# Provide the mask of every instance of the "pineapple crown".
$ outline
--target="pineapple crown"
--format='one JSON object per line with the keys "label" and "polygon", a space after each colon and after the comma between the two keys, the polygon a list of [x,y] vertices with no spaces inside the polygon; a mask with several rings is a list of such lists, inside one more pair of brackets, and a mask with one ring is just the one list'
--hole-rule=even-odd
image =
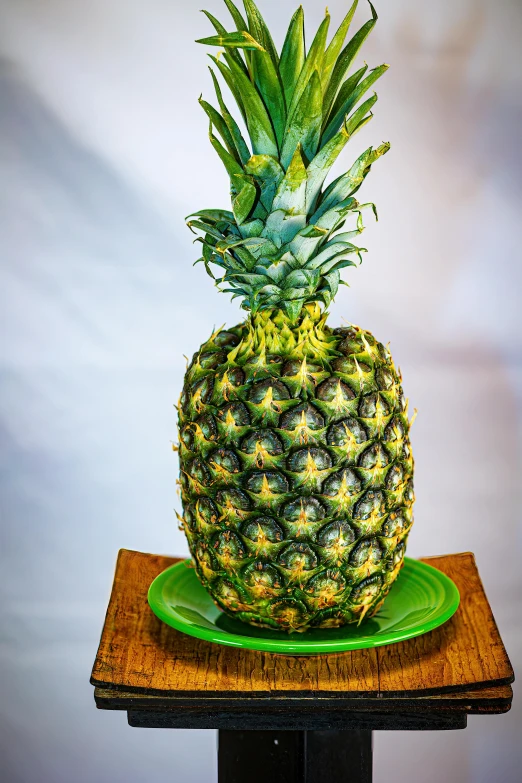
{"label": "pineapple crown", "polygon": [[[210,69],[220,111],[200,97],[200,103],[210,120],[209,139],[228,172],[231,184],[232,211],[209,209],[189,215],[188,224],[204,247],[200,261],[221,290],[243,299],[242,307],[254,314],[261,310],[280,309],[295,323],[306,304],[320,303],[328,307],[342,282],[339,271],[361,259],[362,249],[351,242],[363,230],[362,209],[370,207],[378,218],[374,204],[360,204],[354,197],[374,162],[391,148],[388,143],[366,150],[348,171],[324,188],[328,173],[350,138],[373,117],[371,110],[377,99],[375,94],[359,103],[373,84],[389,68],[386,64],[369,71],[366,65],[349,74],[361,46],[377,22],[377,13],[370,2],[372,16],[345,45],[358,0],[352,6],[328,45],[327,38],[330,21],[328,10],[307,53],[305,47],[303,6],[293,15],[280,56],[259,10],[252,0],[243,0],[246,19],[231,0],[224,0],[237,30],[229,33],[215,17],[204,11],[218,34],[196,42],[224,49],[212,60],[236,101],[250,139],[250,150],[239,126],[225,104],[214,67]],[[349,217],[357,217],[352,231],[341,231]],[[220,278],[213,275],[211,264],[223,270]]]}

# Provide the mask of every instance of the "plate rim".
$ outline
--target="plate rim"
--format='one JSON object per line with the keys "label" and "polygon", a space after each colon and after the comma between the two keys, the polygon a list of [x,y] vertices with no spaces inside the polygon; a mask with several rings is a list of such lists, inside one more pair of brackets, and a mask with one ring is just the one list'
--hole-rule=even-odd
{"label": "plate rim", "polygon": [[313,641],[301,634],[290,634],[287,639],[265,639],[261,637],[247,636],[202,627],[188,622],[175,613],[164,608],[165,604],[160,589],[174,571],[181,571],[192,562],[190,558],[185,558],[169,566],[154,578],[147,592],[147,598],[150,609],[164,623],[189,636],[213,643],[236,648],[287,655],[317,655],[344,652],[360,649],[370,649],[397,643],[426,634],[447,622],[456,612],[460,604],[460,593],[454,581],[446,574],[433,566],[418,559],[405,557],[404,561],[419,571],[431,573],[444,588],[444,597],[441,612],[430,620],[415,625],[401,633],[395,633],[393,638],[367,636],[364,641],[355,639]]}

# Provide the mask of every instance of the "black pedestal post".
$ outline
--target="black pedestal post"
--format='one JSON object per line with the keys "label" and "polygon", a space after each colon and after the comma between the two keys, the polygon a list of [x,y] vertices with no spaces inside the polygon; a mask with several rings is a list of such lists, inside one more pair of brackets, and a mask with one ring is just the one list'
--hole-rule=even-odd
{"label": "black pedestal post", "polygon": [[233,731],[219,730],[218,777],[219,783],[294,783],[372,783],[372,731]]}

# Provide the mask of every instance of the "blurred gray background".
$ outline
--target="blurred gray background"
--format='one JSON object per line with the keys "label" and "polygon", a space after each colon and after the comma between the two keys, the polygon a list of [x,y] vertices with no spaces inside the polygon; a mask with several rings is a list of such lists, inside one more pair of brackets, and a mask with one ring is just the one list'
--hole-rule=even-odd
{"label": "blurred gray background", "polygon": [[[194,5],[175,0],[0,0],[1,331],[1,492],[0,777],[3,783],[142,783],[154,782],[212,783],[216,780],[215,733],[129,729],[123,714],[96,712],[89,679],[119,547],[183,555],[188,551],[176,523],[175,403],[181,387],[186,360],[217,324],[239,322],[239,308],[217,293],[201,267],[191,267],[198,254],[182,218],[195,209],[228,205],[226,176],[207,141],[207,123],[196,99],[212,93],[204,49],[192,42],[212,29]],[[417,508],[408,554],[415,556],[473,550],[513,665],[522,665],[521,493],[522,391],[521,254],[522,2],[513,0],[379,0],[380,21],[362,55],[372,67],[386,61],[393,66],[379,84],[376,117],[350,145],[342,160],[347,168],[366,146],[390,139],[393,150],[375,166],[362,194],[378,203],[381,221],[368,227],[363,243],[371,250],[360,269],[348,271],[350,289],[342,288],[329,319],[334,326],[344,317],[371,330],[391,346],[418,417],[413,434],[417,468]],[[514,783],[520,779],[522,716],[516,697],[513,711],[505,716],[471,718],[466,732],[377,734],[375,746],[375,783],[416,780],[425,783]],[[297,0],[259,0],[279,44]],[[323,3],[305,0],[309,31],[323,18]],[[339,21],[348,3],[329,0],[334,23]],[[224,18],[220,0],[206,0],[205,8]],[[366,20],[369,8],[362,2],[356,21]]]}

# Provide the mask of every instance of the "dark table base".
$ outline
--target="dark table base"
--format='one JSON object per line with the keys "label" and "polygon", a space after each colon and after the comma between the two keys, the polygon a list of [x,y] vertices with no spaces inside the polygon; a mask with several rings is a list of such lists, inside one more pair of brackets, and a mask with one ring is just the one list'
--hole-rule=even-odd
{"label": "dark table base", "polygon": [[352,783],[372,783],[372,731],[219,731],[218,774],[218,783],[316,783],[329,783],[345,781]]}

